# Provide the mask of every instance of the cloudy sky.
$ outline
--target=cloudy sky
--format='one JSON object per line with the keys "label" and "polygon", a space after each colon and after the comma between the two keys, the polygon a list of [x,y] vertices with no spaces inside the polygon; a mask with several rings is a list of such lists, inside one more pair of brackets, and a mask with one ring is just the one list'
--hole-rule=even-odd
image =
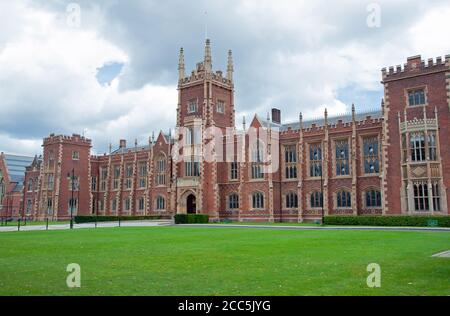
{"label": "cloudy sky", "polygon": [[213,67],[226,70],[227,49],[233,49],[235,64],[236,104],[238,120],[244,115],[249,119],[255,112],[264,117],[271,106],[280,108],[285,122],[296,120],[300,111],[307,117],[317,117],[327,107],[331,115],[349,111],[352,102],[362,111],[379,107],[382,92],[380,68],[405,63],[407,56],[421,54],[425,59],[450,54],[447,32],[450,28],[450,3],[446,1],[397,0],[393,1],[349,1],[198,0],[194,1],[108,0],[96,1],[34,0],[0,1],[0,151],[32,155],[41,152],[42,138],[51,133],[63,134],[82,133],[93,140],[94,152],[105,153],[111,141],[115,147],[120,137],[145,143],[152,131],[167,130],[175,124],[178,49],[184,46],[188,71],[202,60],[206,24],[213,47]]}

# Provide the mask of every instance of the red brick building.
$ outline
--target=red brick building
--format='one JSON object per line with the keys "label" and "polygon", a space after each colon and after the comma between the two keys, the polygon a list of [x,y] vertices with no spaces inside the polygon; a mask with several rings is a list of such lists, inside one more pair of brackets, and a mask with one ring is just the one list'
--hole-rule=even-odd
{"label": "red brick building", "polygon": [[26,170],[22,200],[22,212],[36,218],[67,219],[71,209],[75,214],[122,215],[159,215],[171,216],[177,213],[208,213],[212,220],[226,219],[246,221],[307,221],[320,218],[323,210],[325,215],[448,215],[450,207],[449,193],[450,177],[450,55],[425,62],[419,56],[408,58],[406,65],[382,70],[382,83],[386,92],[379,111],[360,113],[352,105],[352,113],[339,117],[328,117],[326,110],[322,119],[304,121],[301,113],[296,123],[282,124],[280,111],[275,109],[265,118],[255,116],[248,126],[243,119],[243,129],[236,129],[232,52],[228,56],[227,73],[212,70],[211,44],[207,39],[204,58],[190,74],[186,73],[183,50],[180,51],[177,120],[176,132],[149,137],[148,144],[127,146],[126,141],[122,140],[118,149],[102,156],[91,156],[91,141],[79,135],[67,136],[52,135],[44,140],[42,159],[36,158]]}

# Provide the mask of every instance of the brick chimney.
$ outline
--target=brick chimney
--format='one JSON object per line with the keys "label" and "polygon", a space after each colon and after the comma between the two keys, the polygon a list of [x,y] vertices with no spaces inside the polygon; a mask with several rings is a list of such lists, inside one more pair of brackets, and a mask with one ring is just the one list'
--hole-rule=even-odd
{"label": "brick chimney", "polygon": [[277,124],[281,124],[281,111],[279,109],[275,108],[273,108],[272,111],[272,122]]}
{"label": "brick chimney", "polygon": [[122,140],[124,139],[120,140],[120,149],[126,148],[126,140]]}

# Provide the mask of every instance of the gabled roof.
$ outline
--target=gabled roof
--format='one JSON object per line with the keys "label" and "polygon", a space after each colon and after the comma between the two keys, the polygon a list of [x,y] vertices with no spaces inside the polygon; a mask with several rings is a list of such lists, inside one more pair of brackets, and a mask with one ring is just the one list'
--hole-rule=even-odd
{"label": "gabled roof", "polygon": [[22,156],[16,155],[4,154],[5,162],[8,174],[11,182],[22,183],[24,179],[25,175],[26,167],[30,166],[34,162],[34,157]]}

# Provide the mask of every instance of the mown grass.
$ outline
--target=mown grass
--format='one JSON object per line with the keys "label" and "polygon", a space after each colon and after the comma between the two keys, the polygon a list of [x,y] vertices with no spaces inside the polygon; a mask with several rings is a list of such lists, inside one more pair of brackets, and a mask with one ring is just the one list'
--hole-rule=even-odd
{"label": "mown grass", "polygon": [[[432,254],[450,249],[450,234],[446,232],[439,233],[423,232],[268,230],[237,228],[222,229],[218,228],[155,227],[151,228],[112,228],[54,231],[0,233],[0,295],[450,295],[450,261],[446,258],[431,258]],[[81,289],[69,289],[66,284],[66,266],[71,263],[78,263],[81,267]],[[366,281],[368,274],[366,268],[369,263],[378,263],[381,267],[381,288],[367,288]]]}

